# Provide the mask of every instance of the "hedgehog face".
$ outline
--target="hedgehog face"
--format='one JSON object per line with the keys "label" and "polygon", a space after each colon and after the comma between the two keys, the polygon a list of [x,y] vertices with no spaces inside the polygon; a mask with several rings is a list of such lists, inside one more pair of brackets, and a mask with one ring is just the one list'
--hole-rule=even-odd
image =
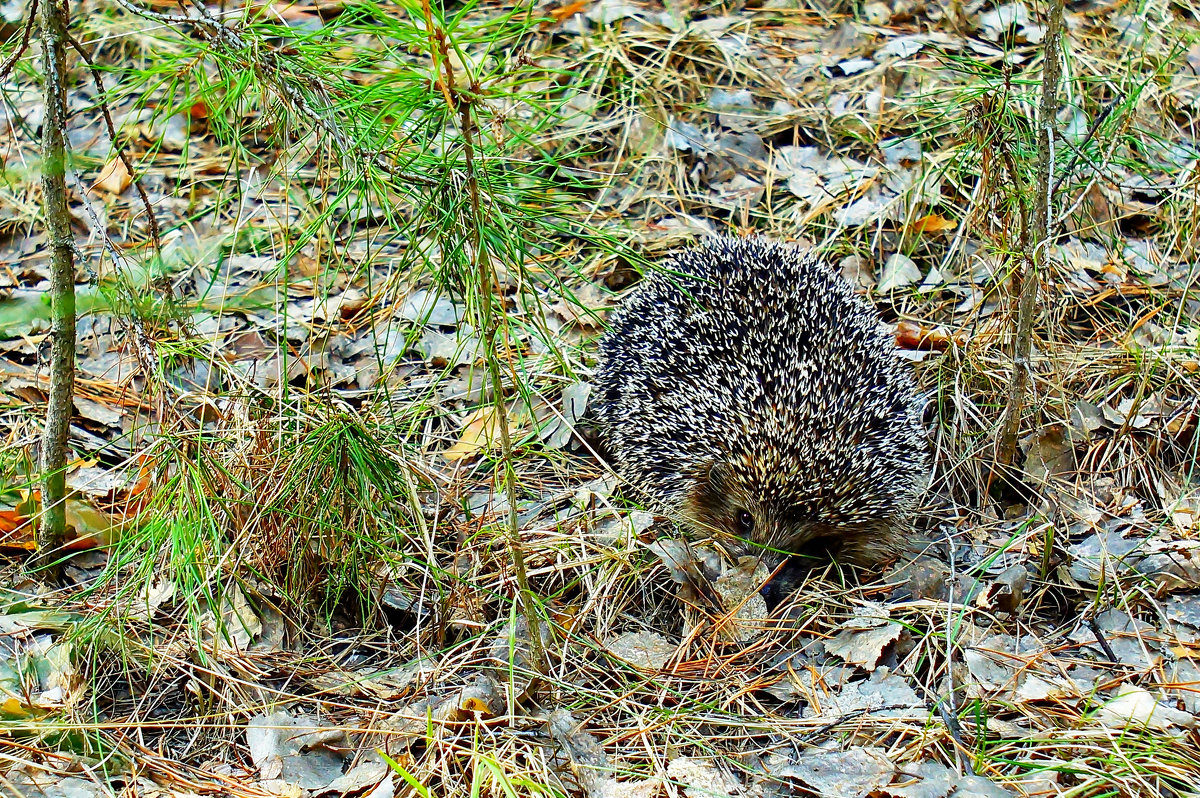
{"label": "hedgehog face", "polygon": [[703,464],[693,473],[688,475],[688,488],[682,504],[684,520],[697,530],[724,541],[740,541],[749,544],[756,532],[770,522],[764,507],[745,489],[745,485],[725,463],[709,461]]}
{"label": "hedgehog face", "polygon": [[[770,559],[780,559],[793,549],[789,547],[779,547],[780,543],[803,543],[819,534],[811,525],[795,523],[795,516],[787,502],[763,495],[754,489],[754,481],[738,473],[737,469],[723,462],[707,462],[692,476],[683,507],[685,520],[696,529],[722,540],[735,555],[755,554]],[[781,548],[780,552],[771,552],[775,548]]]}
{"label": "hedgehog face", "polygon": [[875,561],[886,553],[890,525],[887,520],[876,519],[856,524],[840,524],[808,517],[806,506],[778,495],[764,495],[754,476],[741,474],[736,467],[722,462],[708,462],[691,475],[690,486],[682,504],[685,521],[698,531],[720,540],[734,556],[757,555],[771,569],[791,556],[826,561],[830,559],[861,564]]}

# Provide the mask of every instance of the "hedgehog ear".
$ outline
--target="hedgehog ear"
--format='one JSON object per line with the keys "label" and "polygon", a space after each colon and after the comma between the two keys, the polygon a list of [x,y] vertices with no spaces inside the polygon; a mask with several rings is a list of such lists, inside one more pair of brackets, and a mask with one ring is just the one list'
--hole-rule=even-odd
{"label": "hedgehog ear", "polygon": [[706,529],[723,528],[727,522],[736,500],[732,498],[734,482],[733,473],[727,464],[717,461],[708,461],[696,465],[690,473],[690,484],[688,495],[689,514],[699,528]]}
{"label": "hedgehog ear", "polygon": [[701,481],[705,483],[709,492],[713,495],[722,497],[728,495],[734,484],[734,478],[732,470],[727,463],[719,461],[709,461],[702,466]]}

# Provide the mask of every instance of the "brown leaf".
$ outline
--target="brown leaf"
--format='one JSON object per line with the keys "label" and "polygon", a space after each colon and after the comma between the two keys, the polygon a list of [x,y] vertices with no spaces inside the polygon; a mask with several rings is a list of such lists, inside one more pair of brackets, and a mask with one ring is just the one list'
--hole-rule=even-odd
{"label": "brown leaf", "polygon": [[321,264],[315,258],[303,253],[299,253],[295,258],[293,262],[299,271],[304,277],[311,278],[317,276],[322,270]]}
{"label": "brown leaf", "polygon": [[564,20],[584,10],[589,4],[589,0],[579,0],[551,9],[549,12],[554,21],[560,23]]}
{"label": "brown leaf", "polygon": [[1068,217],[1065,226],[1069,232],[1108,236],[1117,232],[1117,215],[1118,211],[1105,195],[1099,184],[1093,184],[1079,201],[1077,210]]}
{"label": "brown leaf", "polygon": [[67,525],[74,529],[74,535],[70,541],[66,543],[66,549],[75,551],[113,543],[119,536],[119,525],[113,517],[83,501],[69,498],[66,502]]}
{"label": "brown leaf", "polygon": [[114,155],[105,165],[93,187],[114,195],[119,195],[129,187],[132,179],[132,175],[122,159]]}
{"label": "brown leaf", "polygon": [[901,321],[896,325],[895,336],[896,345],[902,349],[944,351],[949,348],[951,343],[962,343],[943,327],[930,327],[907,321]]}
{"label": "brown leaf", "polygon": [[[449,461],[457,461],[474,455],[481,451],[499,447],[501,440],[497,420],[498,414],[495,405],[477,409],[468,415],[462,428],[458,442],[443,452],[443,456]],[[512,435],[513,419],[506,419]]]}
{"label": "brown leaf", "polygon": [[[121,524],[110,515],[79,499],[67,498],[65,502],[68,538],[64,545],[65,550],[76,551],[111,544],[118,538]],[[18,508],[0,510],[0,550],[36,551],[35,522],[41,511],[40,491],[32,491]]]}
{"label": "brown leaf", "polygon": [[[30,520],[28,516],[15,509],[0,508],[0,535],[10,535],[20,528],[28,524]],[[15,546],[19,548],[31,550],[34,548],[31,538],[28,542],[23,539],[4,540],[2,546]],[[32,531],[31,524],[27,530]]]}

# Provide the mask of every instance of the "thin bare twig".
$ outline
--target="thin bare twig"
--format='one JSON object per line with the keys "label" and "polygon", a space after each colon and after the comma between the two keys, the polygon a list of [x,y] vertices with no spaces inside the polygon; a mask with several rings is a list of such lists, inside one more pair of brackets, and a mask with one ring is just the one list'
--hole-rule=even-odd
{"label": "thin bare twig", "polygon": [[11,56],[0,67],[0,80],[7,78],[12,68],[18,60],[27,50],[36,21],[39,8],[39,0],[31,0],[26,21],[22,31],[22,37],[21,42]]}
{"label": "thin bare twig", "polygon": [[146,212],[152,240],[156,250],[161,250],[160,228],[148,197],[123,147],[119,145],[116,129],[108,107],[107,96],[101,76],[95,64],[76,39],[66,32],[66,40],[88,67],[99,97],[99,107],[116,154],[126,168]]}
{"label": "thin bare twig", "polygon": [[1073,156],[1056,181],[1051,191],[1052,196],[1057,195],[1063,184],[1070,177],[1083,155],[1083,149],[1096,135],[1100,127],[1119,103],[1125,99],[1125,93],[1120,93],[1099,112],[1082,141],[1077,145],[1070,145],[1074,151]]}

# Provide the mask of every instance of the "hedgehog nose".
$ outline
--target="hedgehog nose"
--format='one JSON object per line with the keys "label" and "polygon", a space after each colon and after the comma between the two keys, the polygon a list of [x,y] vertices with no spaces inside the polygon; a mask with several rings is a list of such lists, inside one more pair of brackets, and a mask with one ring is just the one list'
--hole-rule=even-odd
{"label": "hedgehog nose", "polygon": [[759,591],[769,610],[773,609],[795,590],[800,582],[793,575],[794,568],[790,559],[780,554],[768,551],[760,555],[760,561],[763,566],[771,575]]}

